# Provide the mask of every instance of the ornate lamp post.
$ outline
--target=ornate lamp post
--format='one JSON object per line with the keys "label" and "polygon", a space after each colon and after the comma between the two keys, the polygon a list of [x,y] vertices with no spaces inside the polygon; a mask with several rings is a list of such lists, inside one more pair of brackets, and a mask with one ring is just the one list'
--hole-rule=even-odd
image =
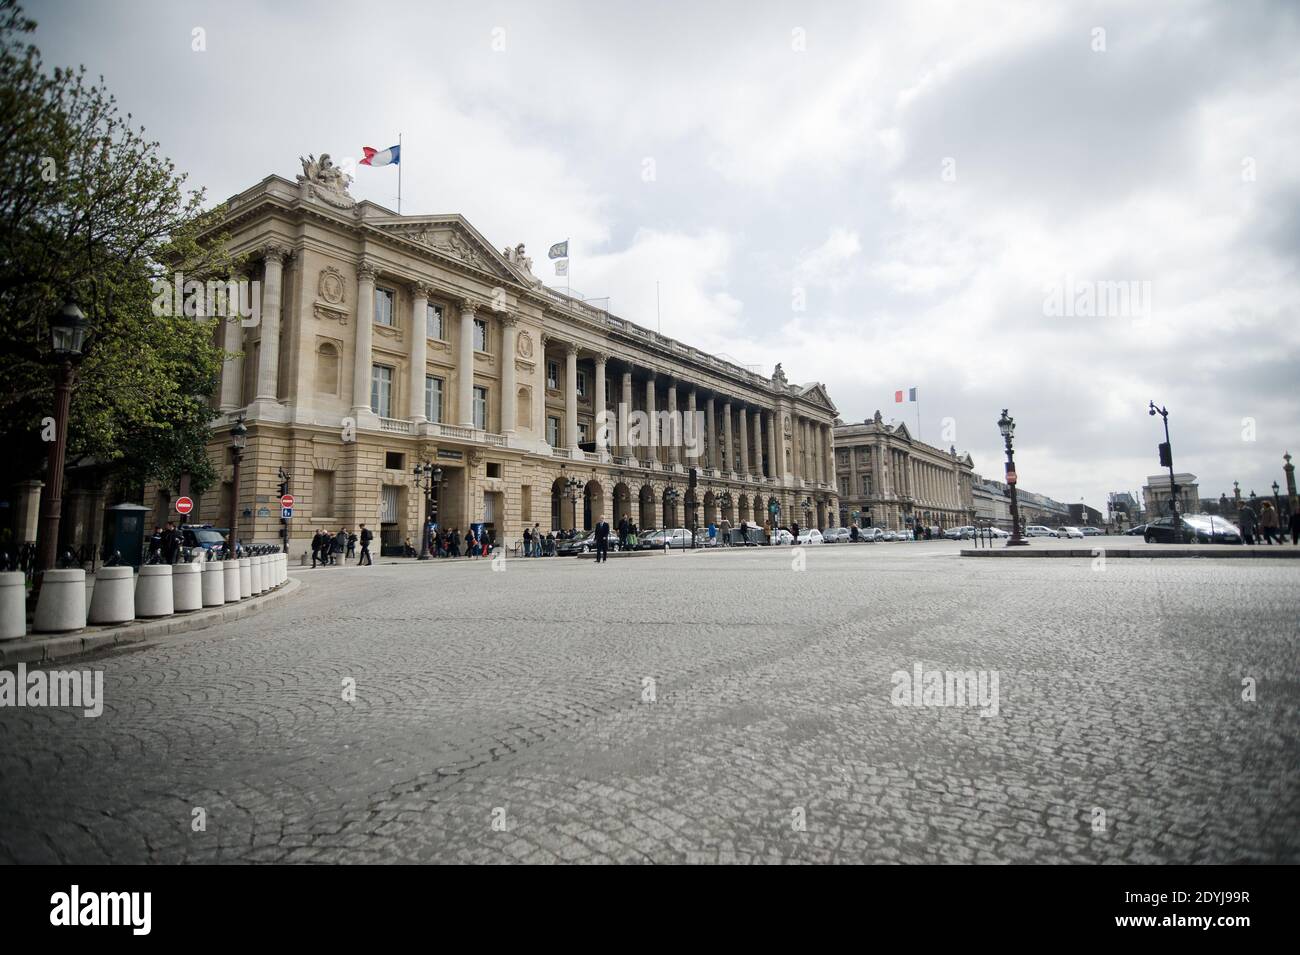
{"label": "ornate lamp post", "polygon": [[1292,463],[1292,457],[1287,451],[1283,456],[1286,463],[1284,466],[1284,471],[1290,511],[1294,513],[1297,506],[1297,491],[1295,475],[1295,467]]}
{"label": "ornate lamp post", "polygon": [[1013,418],[1008,413],[1008,409],[1003,409],[997,425],[1003,437],[1006,454],[1006,477],[1010,495],[1010,509],[1012,525],[1012,534],[1006,546],[1025,546],[1029,543],[1022,538],[1017,493],[1017,482],[1018,478],[1015,468],[1013,442],[1015,423]]}
{"label": "ornate lamp post", "polygon": [[1277,481],[1273,481],[1272,488],[1275,500],[1275,512],[1278,516],[1280,521],[1282,512],[1280,500],[1280,486]]}
{"label": "ornate lamp post", "polygon": [[1165,442],[1159,446],[1160,464],[1168,467],[1170,479],[1171,493],[1170,505],[1174,540],[1182,541],[1181,520],[1178,509],[1178,498],[1180,489],[1175,482],[1171,445],[1169,433],[1167,408],[1159,407],[1150,400],[1149,405],[1149,415],[1154,416],[1158,414],[1163,418],[1165,437]]}
{"label": "ornate lamp post", "polygon": [[562,490],[563,495],[569,500],[573,514],[573,528],[576,532],[577,515],[576,512],[577,503],[584,486],[581,481],[573,477],[568,477],[565,481]]}
{"label": "ornate lamp post", "polygon": [[244,423],[244,417],[241,413],[231,429],[230,435],[233,465],[232,486],[229,514],[229,536],[227,541],[225,557],[228,561],[237,558],[237,527],[239,508],[239,493],[240,465],[247,441],[247,429]]}
{"label": "ornate lamp post", "polygon": [[1233,502],[1233,508],[1234,512],[1239,513],[1242,505],[1242,499],[1240,489],[1239,481],[1234,481],[1233,484],[1234,489]]}
{"label": "ornate lamp post", "polygon": [[418,559],[423,560],[431,559],[428,548],[429,534],[429,526],[432,515],[434,503],[433,499],[434,493],[442,478],[442,469],[426,461],[422,464],[416,465],[413,469],[413,478],[418,489],[422,492],[424,501],[423,516],[421,535],[421,549]]}
{"label": "ornate lamp post", "polygon": [[76,365],[83,356],[83,348],[90,325],[75,302],[68,301],[49,322],[51,352],[56,362],[55,383],[55,434],[48,451],[46,476],[48,487],[42,502],[41,530],[37,556],[37,569],[40,573],[55,567],[61,516],[63,477],[71,394],[76,378]]}
{"label": "ornate lamp post", "polygon": [[814,504],[810,497],[806,496],[801,503],[801,505],[805,513],[805,519],[804,526],[808,527],[812,521],[810,515]]}

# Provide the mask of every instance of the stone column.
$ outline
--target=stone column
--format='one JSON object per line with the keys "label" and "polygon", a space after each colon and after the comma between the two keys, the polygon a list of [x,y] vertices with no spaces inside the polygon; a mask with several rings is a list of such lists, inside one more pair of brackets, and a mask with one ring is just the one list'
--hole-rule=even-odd
{"label": "stone column", "polygon": [[[596,353],[594,357],[595,380],[594,382],[593,409],[595,416],[595,430],[596,452],[602,454],[607,451],[610,443],[608,435],[602,436],[602,428],[607,428],[608,424],[605,413],[607,409],[606,397],[607,363],[608,356],[603,353]],[[612,507],[612,498],[606,504]]]}
{"label": "stone column", "polygon": [[739,470],[742,475],[750,474],[747,410],[743,404],[738,407],[738,420],[740,445],[739,456],[740,465]]}
{"label": "stone column", "polygon": [[458,357],[457,418],[462,427],[474,428],[473,403],[474,365],[474,326],[476,303],[467,297],[461,304]]}
{"label": "stone column", "polygon": [[828,484],[834,484],[832,463],[830,459],[829,427],[822,423],[819,427],[819,445],[821,457],[822,482]]}
{"label": "stone column", "polygon": [[778,414],[774,411],[769,411],[768,417],[769,465],[769,476],[779,481],[784,477],[784,463],[781,457],[778,435]]}
{"label": "stone column", "polygon": [[655,372],[647,369],[646,390],[647,444],[643,460],[652,461],[658,460],[658,439],[656,409],[655,380]]}
{"label": "stone column", "polygon": [[705,461],[706,466],[710,468],[719,468],[718,457],[718,444],[717,433],[715,429],[715,397],[711,394],[706,402],[705,421],[707,436],[707,447]]}
{"label": "stone column", "polygon": [[518,320],[516,315],[507,313],[500,316],[503,332],[502,339],[501,370],[500,429],[504,435],[514,435],[517,430],[517,386],[515,357],[517,346]]}
{"label": "stone column", "polygon": [[370,397],[372,366],[373,313],[374,306],[376,267],[370,262],[364,260],[358,267],[357,318],[354,359],[352,416],[357,417],[371,414]]}
{"label": "stone column", "polygon": [[280,316],[283,263],[288,254],[288,249],[277,245],[268,245],[264,250],[264,271],[260,320],[261,324],[261,338],[259,364],[255,399],[277,401],[280,334]]}
{"label": "stone column", "polygon": [[677,400],[677,385],[676,380],[670,380],[667,389],[667,409],[669,413],[670,433],[664,436],[668,444],[668,464],[678,465],[681,459],[680,448],[680,434],[676,424]]}
{"label": "stone column", "polygon": [[427,348],[427,321],[426,314],[430,289],[424,285],[416,285],[413,290],[413,298],[411,328],[411,349],[409,383],[409,411],[411,420],[417,424],[425,422],[427,418],[425,414],[425,387]]}
{"label": "stone column", "polygon": [[753,414],[753,428],[754,474],[761,479],[765,474],[763,466],[762,413],[756,408]]}
{"label": "stone column", "polygon": [[565,446],[572,451],[577,451],[579,446],[577,387],[576,389],[578,346],[573,343],[566,343],[565,348],[566,361],[565,378]]}
{"label": "stone column", "polygon": [[[685,464],[689,467],[701,467],[701,459],[699,455],[701,448],[700,443],[703,439],[702,430],[696,426],[697,404],[697,392],[693,386],[687,394],[686,429],[684,436],[694,447],[696,454],[693,458],[688,453],[684,455]],[[701,501],[700,513],[702,516],[702,507],[703,491],[699,490],[697,500]]]}
{"label": "stone column", "polygon": [[631,415],[633,408],[633,385],[631,368],[623,371],[622,382],[622,402],[619,412],[619,427],[622,440],[621,455],[630,457],[634,455],[634,451],[628,442],[628,435]]}
{"label": "stone column", "polygon": [[723,432],[722,455],[722,469],[729,472],[735,470],[733,458],[734,452],[732,437],[732,407],[730,401],[725,401],[723,405]]}
{"label": "stone column", "polygon": [[[227,355],[223,360],[221,387],[220,408],[221,412],[230,412],[242,407],[244,360],[242,319],[236,308],[235,313],[224,316],[222,346],[225,352],[239,352],[239,355]],[[236,283],[247,282],[247,276],[240,274],[232,274],[231,281]]]}

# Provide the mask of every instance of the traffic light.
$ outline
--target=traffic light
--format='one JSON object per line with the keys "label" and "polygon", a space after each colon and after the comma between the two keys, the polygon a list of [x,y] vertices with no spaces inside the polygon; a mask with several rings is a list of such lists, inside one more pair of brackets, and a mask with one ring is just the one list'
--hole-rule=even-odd
{"label": "traffic light", "polygon": [[1171,447],[1168,442],[1163,442],[1158,445],[1160,464],[1163,467],[1172,467],[1172,460]]}

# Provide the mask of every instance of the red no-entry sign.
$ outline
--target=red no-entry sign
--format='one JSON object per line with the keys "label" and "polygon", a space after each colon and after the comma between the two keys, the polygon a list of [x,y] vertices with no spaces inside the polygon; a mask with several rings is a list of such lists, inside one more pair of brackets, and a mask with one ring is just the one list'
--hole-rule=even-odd
{"label": "red no-entry sign", "polygon": [[188,497],[179,497],[175,503],[175,508],[178,513],[182,515],[188,515],[192,510],[194,505],[192,499]]}
{"label": "red no-entry sign", "polygon": [[281,508],[293,508],[295,499],[292,494],[285,494],[280,499]]}

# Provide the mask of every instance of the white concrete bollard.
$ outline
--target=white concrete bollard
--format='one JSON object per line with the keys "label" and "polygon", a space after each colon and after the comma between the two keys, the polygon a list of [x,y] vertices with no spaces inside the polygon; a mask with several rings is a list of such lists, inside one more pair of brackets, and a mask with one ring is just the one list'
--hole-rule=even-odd
{"label": "white concrete bollard", "polygon": [[23,571],[12,571],[0,573],[0,640],[17,639],[26,635],[26,579]]}
{"label": "white concrete bollard", "polygon": [[223,574],[223,562],[214,560],[205,562],[202,566],[202,581],[201,585],[202,603],[204,607],[222,606],[225,601],[225,592]]}
{"label": "white concrete bollard", "polygon": [[224,602],[229,603],[238,602],[241,598],[241,577],[239,560],[222,560],[222,573],[224,593]]}
{"label": "white concrete bollard", "polygon": [[48,570],[44,572],[33,628],[35,632],[56,632],[82,629],[86,626],[85,571],[80,569]]}
{"label": "white concrete bollard", "polygon": [[288,555],[283,553],[278,555],[279,575],[279,583],[282,584],[286,583],[288,579]]}
{"label": "white concrete bollard", "polygon": [[202,609],[202,565],[195,563],[180,563],[172,566],[173,608],[176,613],[190,612]]}
{"label": "white concrete bollard", "polygon": [[260,555],[253,558],[253,566],[252,564],[254,593],[259,594],[263,593],[268,589],[267,582],[267,574],[268,558],[264,555]]}
{"label": "white concrete bollard", "polygon": [[239,570],[239,576],[240,598],[247,598],[252,596],[251,582],[251,559],[247,557],[238,558]]}
{"label": "white concrete bollard", "polygon": [[102,566],[95,575],[96,581],[90,605],[88,619],[91,624],[108,624],[128,622],[135,619],[134,569],[129,566]]}
{"label": "white concrete bollard", "polygon": [[138,618],[151,618],[171,615],[174,611],[171,565],[161,564],[147,564],[141,566],[136,585],[136,614]]}

